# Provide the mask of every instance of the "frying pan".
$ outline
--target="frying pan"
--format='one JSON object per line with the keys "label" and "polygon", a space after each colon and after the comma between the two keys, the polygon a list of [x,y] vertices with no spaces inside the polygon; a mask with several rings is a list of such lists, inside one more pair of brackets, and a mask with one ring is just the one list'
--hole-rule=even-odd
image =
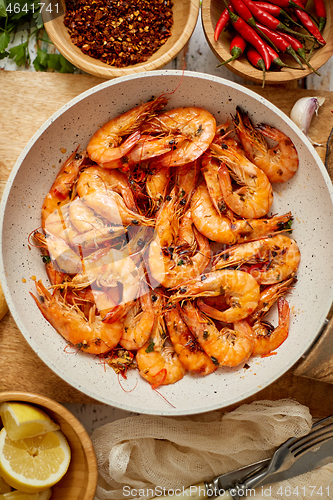
{"label": "frying pan", "polygon": [[[103,83],[82,94],[64,106],[45,123],[25,147],[14,168],[7,183],[0,208],[1,230],[1,280],[8,305],[20,331],[37,354],[51,369],[72,386],[98,401],[133,412],[163,415],[182,415],[200,413],[234,404],[254,394],[273,382],[293,366],[316,340],[331,305],[333,292],[333,244],[331,233],[333,222],[332,186],[321,160],[308,140],[286,115],[264,98],[237,84],[214,76],[199,73],[164,70],[124,77]],[[42,203],[56,175],[55,165],[59,165],[79,144],[82,150],[96,129],[111,118],[162,93],[169,96],[168,108],[183,106],[201,106],[214,114],[219,125],[235,113],[236,106],[241,105],[250,115],[254,123],[264,122],[282,130],[294,143],[298,152],[300,164],[297,174],[288,183],[274,186],[275,195],[271,213],[281,214],[291,211],[294,217],[292,237],[296,239],[301,251],[301,260],[296,287],[289,297],[292,314],[290,334],[274,356],[249,359],[248,367],[222,368],[207,377],[187,375],[174,385],[164,386],[155,391],[134,371],[128,372],[127,378],[120,381],[113,370],[104,366],[99,359],[81,352],[74,355],[65,352],[66,342],[41,315],[28,292],[34,290],[33,275],[47,283],[45,269],[38,250],[28,245],[28,234],[40,226],[40,214]],[[67,154],[60,153],[63,147]]]}

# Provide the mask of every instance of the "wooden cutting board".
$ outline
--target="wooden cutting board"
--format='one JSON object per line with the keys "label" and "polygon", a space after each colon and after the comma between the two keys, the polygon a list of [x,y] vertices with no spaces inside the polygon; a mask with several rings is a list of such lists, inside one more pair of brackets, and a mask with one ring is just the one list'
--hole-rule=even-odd
{"label": "wooden cutting board", "polygon": [[[41,125],[56,111],[71,99],[86,90],[102,82],[99,78],[91,76],[49,73],[21,72],[17,71],[12,72],[0,71],[0,194],[2,194],[8,176],[24,146]],[[18,329],[9,312],[0,323],[0,391],[13,390],[35,392],[63,402],[89,403],[96,402],[62,380],[44,364],[30,347]],[[311,375],[301,367],[304,365],[300,362],[277,381],[246,401],[268,399],[293,398],[309,407],[313,416],[320,417],[333,414],[333,385],[319,380],[322,373]],[[326,101],[312,121],[310,133],[312,139],[325,144],[333,125],[333,92],[316,91],[314,95],[325,97]],[[313,92],[304,90],[286,90],[280,87],[269,87],[262,89],[256,86],[250,87],[268,99],[288,115],[295,101],[300,97],[313,95]],[[317,148],[317,151],[324,162],[326,148]],[[295,375],[295,369],[301,370],[299,374],[314,377],[305,379]]]}

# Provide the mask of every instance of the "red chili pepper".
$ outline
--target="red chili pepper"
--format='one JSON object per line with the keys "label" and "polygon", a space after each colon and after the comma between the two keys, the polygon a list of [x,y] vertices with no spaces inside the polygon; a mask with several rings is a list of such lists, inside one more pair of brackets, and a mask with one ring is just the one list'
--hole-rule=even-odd
{"label": "red chili pepper", "polygon": [[[297,16],[299,20],[303,25],[309,32],[321,45],[325,45],[326,43],[319,30],[310,17],[305,11],[298,8],[295,8],[295,13]],[[300,0],[295,0],[294,2],[299,6],[297,7],[302,7],[302,4]]]}
{"label": "red chili pepper", "polygon": [[[225,28],[228,23],[230,19],[228,9],[225,9],[221,14],[216,25],[214,33],[214,40],[217,41],[224,28]],[[231,4],[229,6],[230,10],[234,11],[231,5]]]}
{"label": "red chili pepper", "polygon": [[271,15],[270,13],[259,7],[251,0],[243,0],[245,4],[249,9],[255,18],[260,22],[269,28],[275,30],[280,30],[289,32],[295,34],[299,35],[300,34],[286,26],[278,19]]}
{"label": "red chili pepper", "polygon": [[278,54],[270,45],[266,44],[267,49],[269,54],[271,58],[272,63],[279,67],[283,67],[295,69],[295,68],[284,63],[280,58]]}
{"label": "red chili pepper", "polygon": [[225,61],[219,64],[217,67],[221,66],[230,62],[238,58],[244,53],[247,43],[241,35],[237,33],[232,39],[230,45],[230,52],[232,57]]}
{"label": "red chili pepper", "polygon": [[[244,21],[241,17],[234,13],[228,8],[231,23],[238,33],[242,35],[245,40],[253,45],[262,56],[267,70],[269,69],[271,62],[269,55],[263,41],[255,30]],[[227,4],[226,0],[224,1],[227,7]]]}
{"label": "red chili pepper", "polygon": [[265,10],[274,16],[276,16],[276,17],[280,15],[282,10],[284,12],[282,8],[277,5],[272,4],[272,3],[256,1],[257,2],[254,2],[256,6],[260,7],[260,8]]}
{"label": "red chili pepper", "polygon": [[259,2],[254,2],[257,6],[266,11],[272,15],[276,17],[282,16],[284,17],[298,26],[303,28],[303,26],[298,23],[283,9],[277,5],[275,5],[271,3],[257,1]]}
{"label": "red chili pepper", "polygon": [[316,15],[318,18],[318,28],[320,32],[321,32],[324,27],[326,23],[326,19],[327,17],[325,3],[324,5],[324,0],[314,0],[314,6]]}
{"label": "red chili pepper", "polygon": [[254,18],[251,12],[243,0],[231,0],[231,3],[235,11],[242,19],[253,27],[256,27],[256,23]]}
{"label": "red chili pepper", "polygon": [[303,4],[301,2],[301,7],[300,5],[296,3],[296,0],[270,0],[270,2],[283,8],[287,8],[291,7],[295,8],[295,7],[305,11],[304,7],[302,7]]}
{"label": "red chili pepper", "polygon": [[259,23],[257,23],[257,25],[260,29],[262,31],[266,34],[268,38],[272,41],[279,51],[284,53],[286,52],[294,57],[297,62],[301,67],[303,69],[304,69],[302,64],[295,51],[291,46],[289,42],[279,33],[268,28]]}
{"label": "red chili pepper", "polygon": [[258,28],[257,29],[264,38],[266,37],[264,33],[260,32],[257,25],[256,21],[253,16],[251,11],[246,4],[248,2],[245,0],[231,0],[235,11],[242,19],[254,28]]}
{"label": "red chili pepper", "polygon": [[310,64],[307,59],[305,49],[301,42],[297,39],[289,34],[280,32],[277,32],[288,42],[289,42],[292,47],[305,63],[306,63],[309,68],[319,76],[321,76]]}
{"label": "red chili pepper", "polygon": [[253,66],[263,71],[263,81],[262,88],[264,88],[265,82],[265,73],[266,69],[264,61],[262,57],[255,48],[250,46],[247,50],[246,54],[249,61]]}

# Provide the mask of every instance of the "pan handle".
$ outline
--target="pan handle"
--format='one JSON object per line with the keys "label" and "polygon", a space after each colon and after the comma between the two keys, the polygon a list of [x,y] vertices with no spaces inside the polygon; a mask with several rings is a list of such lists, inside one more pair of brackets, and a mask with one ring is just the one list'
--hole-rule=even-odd
{"label": "pan handle", "polygon": [[305,358],[296,368],[293,373],[295,375],[318,380],[319,381],[333,384],[333,315],[330,320],[326,320],[323,330],[318,339],[308,352]]}

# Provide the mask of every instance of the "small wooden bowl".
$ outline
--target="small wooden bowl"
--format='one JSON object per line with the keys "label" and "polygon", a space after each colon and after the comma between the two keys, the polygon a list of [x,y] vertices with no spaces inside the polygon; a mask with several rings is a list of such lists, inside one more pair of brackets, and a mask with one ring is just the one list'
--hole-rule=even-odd
{"label": "small wooden bowl", "polygon": [[61,0],[62,12],[57,13],[55,9],[51,12],[42,11],[43,20],[45,28],[49,37],[61,54],[74,65],[84,71],[98,77],[110,79],[116,77],[158,69],[163,67],[173,60],[183,48],[190,38],[196,25],[199,12],[199,0],[178,0],[173,2],[173,19],[174,23],[171,30],[171,34],[166,43],[145,62],[121,68],[109,65],[91,57],[83,53],[80,48],[73,44],[70,38],[67,28],[64,24],[65,1]]}
{"label": "small wooden bowl", "polygon": [[71,449],[71,459],[68,471],[58,483],[52,487],[52,495],[51,500],[93,500],[97,484],[98,471],[96,458],[92,443],[86,431],[83,426],[72,413],[60,404],[53,400],[41,395],[23,392],[2,392],[0,395],[0,403],[4,402],[13,401],[29,403],[39,407],[45,411],[55,422],[59,424],[61,430],[67,439]]}
{"label": "small wooden bowl", "polygon": [[[217,41],[214,40],[214,30],[221,13],[225,7],[223,0],[202,0],[202,20],[204,32],[211,50],[222,63],[231,57],[230,50],[231,34],[227,31],[223,31]],[[314,69],[318,70],[324,63],[326,63],[333,53],[333,4],[330,0],[326,0],[325,3],[327,14],[327,19],[325,27],[322,34],[326,42],[324,47],[315,50],[310,62]],[[296,68],[297,64],[293,57],[289,56],[283,61],[290,65],[295,66],[295,69],[284,68],[280,70],[267,70],[265,79],[266,83],[275,84],[287,82],[303,78],[312,73],[312,70],[304,64],[304,70]],[[224,65],[234,73],[250,81],[259,82],[263,82],[263,72],[253,67],[247,60],[245,56],[241,56],[240,58]],[[309,4],[309,11],[314,13],[312,0]]]}

